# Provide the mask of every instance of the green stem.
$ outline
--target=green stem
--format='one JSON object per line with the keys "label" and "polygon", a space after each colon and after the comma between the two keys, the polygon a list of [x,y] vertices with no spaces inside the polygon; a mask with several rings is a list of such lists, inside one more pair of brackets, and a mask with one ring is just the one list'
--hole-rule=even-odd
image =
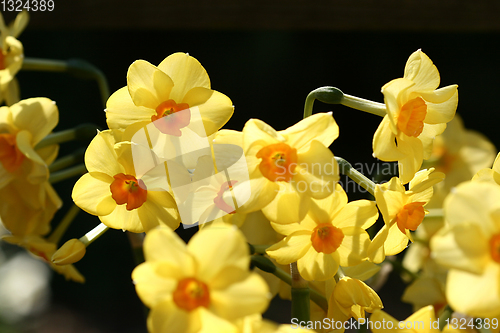
{"label": "green stem", "polygon": [[83,124],[74,128],[52,133],[48,135],[43,139],[36,145],[35,149],[40,149],[51,145],[58,144],[74,140],[87,140],[93,138],[97,133],[97,127],[92,124]]}
{"label": "green stem", "polygon": [[[291,286],[292,284],[292,279],[289,273],[286,272],[282,269],[274,265],[269,258],[259,255],[251,255],[251,262],[257,267],[265,272],[271,273],[284,282]],[[315,290],[310,288],[310,299],[323,309],[326,313],[328,310],[328,303],[325,297]]]}
{"label": "green stem", "polygon": [[334,157],[339,166],[340,172],[350,178],[365,189],[371,194],[374,195],[374,192],[376,184],[369,179],[360,172],[354,168],[353,168],[351,164],[344,159],[339,157]]}
{"label": "green stem", "polygon": [[87,247],[109,229],[107,226],[102,223],[99,224],[99,225],[87,233],[79,239],[82,243],[84,243]]}
{"label": "green stem", "polygon": [[298,322],[302,321],[307,322],[310,320],[310,290],[308,286],[308,282],[302,278],[298,270],[297,263],[298,262],[290,263],[291,279],[292,277],[291,286],[292,307],[291,314],[292,318],[297,318]]}
{"label": "green stem", "polygon": [[143,249],[143,246],[145,235],[144,233],[137,233],[127,232],[127,233],[132,250],[135,263],[138,265],[144,262],[145,260]]}
{"label": "green stem", "polygon": [[49,166],[49,172],[52,173],[73,165],[73,164],[84,161],[83,160],[84,154],[86,149],[80,148],[73,153],[58,159]]}
{"label": "green stem", "polygon": [[387,114],[386,107],[384,103],[379,103],[349,95],[345,94],[341,100],[340,104],[355,109],[383,117]]}
{"label": "green stem", "polygon": [[334,87],[327,86],[316,89],[310,92],[306,98],[304,109],[304,118],[312,115],[312,111],[315,99],[327,104],[341,104],[345,106],[383,117],[387,114],[386,108],[385,104],[376,102],[345,94],[339,89]]}
{"label": "green stem", "polygon": [[439,331],[442,331],[444,327],[445,327],[447,322],[445,321],[450,318],[452,317],[453,311],[449,305],[448,306],[447,304],[442,313],[439,317]]}
{"label": "green stem", "polygon": [[265,254],[267,249],[268,248],[272,245],[258,245],[252,244],[254,251],[254,253],[261,254]]}
{"label": "green stem", "polygon": [[79,207],[73,204],[56,228],[48,238],[47,240],[51,243],[58,244],[60,240],[74,219],[78,214],[81,211]]}
{"label": "green stem", "polygon": [[55,172],[51,174],[49,178],[49,182],[52,184],[77,176],[84,175],[87,171],[87,170],[84,164],[79,164],[79,165],[60,171]]}
{"label": "green stem", "polygon": [[105,76],[99,69],[88,62],[80,59],[70,59],[66,61],[34,58],[24,58],[23,63],[22,70],[40,71],[59,72],[67,72],[78,78],[91,79],[97,82],[104,107],[106,106],[106,102],[110,94],[108,84]]}

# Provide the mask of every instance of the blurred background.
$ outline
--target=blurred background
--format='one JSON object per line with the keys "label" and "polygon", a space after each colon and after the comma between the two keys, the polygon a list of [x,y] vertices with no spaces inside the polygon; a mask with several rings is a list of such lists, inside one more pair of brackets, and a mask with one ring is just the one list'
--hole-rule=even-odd
{"label": "blurred background", "polygon": [[[111,93],[126,85],[127,66],[139,58],[156,65],[173,52],[186,52],[198,59],[208,71],[213,88],[229,96],[235,105],[235,114],[225,127],[240,131],[249,118],[260,118],[280,131],[301,120],[305,98],[311,90],[325,85],[336,86],[347,94],[382,102],[381,86],[395,78],[402,77],[405,64],[410,54],[420,48],[434,61],[441,75],[441,86],[459,84],[459,112],[466,127],[482,132],[498,147],[500,143],[499,119],[500,63],[500,3],[492,0],[459,1],[407,0],[311,1],[299,0],[277,1],[229,1],[96,0],[74,1],[54,0],[55,7],[52,12],[30,12],[30,24],[18,39],[23,43],[26,57],[66,60],[73,58],[85,59],[102,70],[108,80]],[[67,281],[19,249],[2,243],[0,257],[0,332],[146,332],[143,305],[136,296],[130,275],[135,265],[125,232],[110,230],[89,248],[85,258],[75,265],[87,280],[83,285]],[[106,129],[104,110],[96,83],[65,74],[21,71],[18,75],[22,98],[47,97],[56,101],[60,112],[60,122],[55,131],[63,130],[88,121]],[[341,106],[316,102],[314,112],[331,111],[340,127],[340,136],[331,147],[335,155],[343,157],[352,163],[373,163],[371,141],[381,118]],[[411,313],[411,306],[401,304],[400,299],[404,285],[393,275],[379,293],[387,311],[402,321]],[[64,236],[64,240],[81,236],[99,223],[97,218],[82,212]],[[71,204],[71,190],[76,178],[57,184],[56,189],[65,204],[54,220],[58,223]],[[283,323],[290,322],[289,304],[280,302],[268,316]],[[61,144],[60,156],[67,155],[87,142]],[[16,13],[3,12],[6,23],[12,21]],[[193,233],[189,229],[178,231],[186,239]],[[349,193],[350,199],[361,197],[361,193]]]}

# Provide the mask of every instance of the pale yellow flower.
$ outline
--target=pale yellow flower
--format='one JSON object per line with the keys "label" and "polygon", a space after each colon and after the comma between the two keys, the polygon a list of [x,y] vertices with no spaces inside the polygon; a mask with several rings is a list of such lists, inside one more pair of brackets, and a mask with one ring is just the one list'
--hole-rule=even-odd
{"label": "pale yellow flower", "polygon": [[[382,309],[383,305],[381,300],[377,293],[363,282],[359,280],[344,276],[337,283],[328,301],[328,318],[332,319],[335,322],[346,322],[351,316],[362,323],[365,322],[365,312],[371,313],[378,309]],[[344,328],[332,331],[338,333],[344,332]]]}
{"label": "pale yellow flower", "polygon": [[374,156],[384,161],[398,161],[399,169],[399,176],[403,184],[408,183],[420,168],[424,159],[428,159],[431,155],[434,138],[445,130],[446,124],[454,117],[458,102],[457,85],[452,85],[437,89],[440,83],[440,78],[437,68],[428,57],[419,49],[410,56],[405,66],[404,77],[393,80],[382,87],[387,111],[373,138],[373,146]]}
{"label": "pale yellow flower", "polygon": [[[324,113],[310,116],[284,131],[277,131],[260,120],[252,119],[247,122],[242,133],[231,131],[224,131],[216,136],[215,143],[226,143],[231,141],[235,144],[242,144],[248,165],[251,191],[249,199],[243,206],[239,207],[237,211],[244,213],[261,210],[270,221],[284,224],[299,222],[304,218],[311,205],[311,198],[321,199],[331,194],[338,179],[338,166],[328,146],[338,137],[338,127],[330,113]],[[246,182],[233,186],[237,197],[243,197],[242,191],[246,191]]]}
{"label": "pale yellow flower", "polygon": [[371,260],[378,263],[383,261],[386,255],[394,255],[403,251],[406,247],[411,237],[410,231],[415,231],[423,220],[427,212],[424,208],[431,198],[433,193],[433,185],[441,181],[445,177],[442,173],[431,170],[422,170],[416,173],[409,186],[409,190],[407,191],[398,177],[394,177],[387,183],[376,185],[375,192],[375,196],[377,204],[384,218],[385,224],[375,237],[369,251]]}
{"label": "pale yellow flower", "polygon": [[8,26],[5,25],[3,18],[0,12],[0,104],[5,100],[6,104],[11,105],[19,101],[19,85],[15,76],[22,66],[24,54],[23,53],[23,45],[16,39],[27,25],[29,18],[28,12],[22,10],[16,17],[15,21]]}
{"label": "pale yellow flower", "polygon": [[143,60],[137,60],[130,67],[127,74],[127,86],[120,89],[111,95],[107,103],[106,115],[109,128],[114,129],[124,129],[133,123],[142,122],[147,124],[153,121],[160,131],[168,135],[180,136],[182,128],[189,127],[190,123],[200,119],[191,119],[192,115],[190,109],[196,107],[199,112],[205,133],[198,133],[202,136],[210,136],[223,126],[229,119],[233,113],[233,108],[231,100],[223,94],[211,89],[210,80],[206,71],[196,59],[184,53],[174,53],[163,60],[157,67]]}
{"label": "pale yellow flower", "polygon": [[111,228],[127,230],[133,232],[142,232],[147,231],[159,225],[165,225],[174,229],[178,227],[180,222],[175,202],[170,193],[165,190],[148,190],[148,184],[141,179],[142,174],[137,174],[134,167],[130,142],[121,142],[121,132],[111,130],[107,130],[99,133],[92,141],[85,154],[85,164],[89,172],[81,177],[74,186],[72,196],[75,204],[88,213],[98,216],[102,223]]}
{"label": "pale yellow flower", "polygon": [[445,219],[448,225],[439,231],[431,240],[432,254],[438,263],[449,268],[446,286],[446,296],[451,307],[456,311],[470,316],[494,318],[500,315],[500,253],[500,188],[497,184],[488,182],[468,182],[460,185],[445,199],[444,210]]}
{"label": "pale yellow flower", "polygon": [[339,184],[334,194],[322,200],[314,200],[308,215],[299,223],[283,225],[272,222],[273,229],[286,236],[283,240],[269,248],[266,253],[280,264],[289,264],[296,261],[300,274],[304,279],[323,281],[333,278],[339,266],[352,266],[360,263],[367,258],[367,250],[370,243],[369,234],[364,230],[374,224],[378,217],[378,212],[373,201],[359,200],[347,203],[347,196]]}
{"label": "pale yellow flower", "polygon": [[250,258],[247,244],[244,237],[237,228],[220,228],[212,227],[201,230],[186,244],[169,228],[154,229],[147,234],[144,245],[146,262],[136,267],[132,274],[138,296],[151,309],[148,319],[148,328],[150,332],[161,332],[170,331],[178,333],[190,332],[238,332],[236,321],[246,316],[262,313],[268,305],[270,296],[266,283],[256,274],[249,271]]}

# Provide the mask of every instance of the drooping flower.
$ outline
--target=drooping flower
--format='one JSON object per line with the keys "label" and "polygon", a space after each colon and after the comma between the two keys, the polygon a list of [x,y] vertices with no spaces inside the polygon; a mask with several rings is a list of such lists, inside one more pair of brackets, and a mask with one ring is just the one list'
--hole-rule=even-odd
{"label": "drooping flower", "polygon": [[7,105],[11,105],[19,101],[19,85],[15,76],[22,66],[24,54],[23,53],[23,46],[20,41],[16,39],[21,33],[27,25],[29,18],[28,11],[21,11],[16,17],[15,21],[8,26],[5,25],[3,18],[0,12],[0,105],[4,100]]}
{"label": "drooping flower", "polygon": [[236,320],[254,314],[262,313],[267,307],[269,300],[269,293],[266,283],[255,273],[249,271],[250,258],[245,238],[236,228],[222,228],[210,227],[199,231],[186,245],[172,230],[165,228],[158,228],[149,232],[145,239],[144,248],[146,262],[136,267],[132,274],[138,296],[151,310],[148,319],[148,328],[150,332],[174,331],[179,333],[190,332],[237,332]]}
{"label": "drooping flower", "polygon": [[[355,318],[357,321],[366,322],[365,317],[365,312],[371,313],[384,307],[381,300],[377,293],[363,282],[359,280],[344,276],[337,282],[328,302],[328,318],[335,322],[344,322],[351,318]],[[339,333],[344,332],[344,328],[335,330],[332,332]]]}
{"label": "drooping flower", "polygon": [[467,182],[458,186],[446,199],[444,205],[444,214],[447,225],[436,234],[431,240],[431,246],[432,254],[438,263],[449,268],[446,286],[446,296],[450,306],[456,311],[471,316],[492,318],[500,316],[500,254],[500,187],[496,184],[488,182]]}
{"label": "drooping flower", "polygon": [[360,263],[367,258],[367,250],[370,243],[369,236],[365,230],[375,223],[378,217],[378,212],[373,201],[359,200],[347,203],[347,196],[338,183],[334,194],[322,200],[314,200],[308,215],[299,223],[283,225],[272,222],[273,229],[286,236],[283,240],[272,246],[267,250],[267,254],[281,264],[289,264],[296,261],[300,274],[304,279],[323,281],[333,278],[339,266],[352,266]]}
{"label": "drooping flower", "polygon": [[127,86],[120,89],[111,96],[107,103],[106,115],[109,128],[114,129],[124,129],[133,123],[142,122],[146,124],[153,122],[162,133],[180,137],[182,128],[189,127],[190,123],[200,119],[192,119],[191,108],[196,107],[200,115],[205,136],[210,136],[223,126],[229,119],[233,113],[233,108],[231,100],[223,94],[211,89],[210,80],[206,71],[196,59],[184,53],[174,53],[163,60],[157,67],[143,60],[137,60],[130,67],[127,74]]}
{"label": "drooping flower", "polygon": [[174,229],[178,227],[180,221],[174,199],[168,191],[156,191],[148,190],[148,184],[141,179],[142,174],[137,174],[133,162],[130,142],[121,142],[121,131],[107,130],[99,133],[92,141],[87,149],[85,156],[85,164],[89,172],[81,177],[74,186],[72,196],[75,204],[88,213],[98,216],[102,223],[111,228],[127,230],[133,232],[142,232],[147,231],[159,225],[165,225]]}
{"label": "drooping flower", "polygon": [[374,156],[384,161],[398,161],[399,169],[399,176],[403,184],[408,183],[420,168],[424,159],[428,159],[431,155],[434,137],[445,130],[446,124],[454,117],[458,101],[457,85],[452,85],[437,89],[440,83],[439,71],[426,54],[419,50],[410,55],[405,67],[404,77],[393,80],[382,87],[387,111],[373,138],[373,146]]}
{"label": "drooping flower", "polygon": [[387,255],[394,255],[404,250],[411,239],[411,235],[410,231],[415,231],[422,222],[427,212],[424,208],[431,198],[433,193],[433,185],[439,182],[444,178],[444,174],[437,172],[432,168],[428,170],[422,170],[415,174],[414,178],[410,181],[409,190],[407,191],[398,177],[394,177],[387,183],[376,185],[375,192],[375,196],[377,204],[384,218],[385,224],[374,238],[369,250],[371,260],[377,263],[382,262]]}
{"label": "drooping flower", "polygon": [[[249,169],[251,192],[248,201],[236,211],[245,213],[262,209],[267,218],[271,221],[284,224],[299,222],[304,218],[311,204],[311,198],[319,199],[324,198],[332,193],[339,178],[338,173],[338,166],[328,146],[338,137],[338,127],[330,113],[324,113],[310,116],[284,131],[276,131],[268,125],[260,120],[252,119],[247,122],[242,133],[231,131],[224,131],[222,135],[217,134],[214,143],[225,142],[242,143]],[[234,186],[234,191],[238,194],[245,189],[241,183]]]}

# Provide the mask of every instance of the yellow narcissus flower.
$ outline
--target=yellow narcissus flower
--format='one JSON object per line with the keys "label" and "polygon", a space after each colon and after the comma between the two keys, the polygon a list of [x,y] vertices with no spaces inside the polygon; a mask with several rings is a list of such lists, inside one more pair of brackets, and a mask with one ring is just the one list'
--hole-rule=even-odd
{"label": "yellow narcissus flower", "polygon": [[147,234],[144,244],[145,262],[136,267],[132,273],[137,293],[146,306],[151,309],[148,319],[148,332],[163,332],[170,331],[178,333],[211,332],[238,332],[235,321],[249,315],[262,313],[268,305],[270,295],[266,283],[255,273],[249,271],[250,258],[247,244],[244,237],[237,228],[219,228],[213,227],[202,229],[186,244],[169,228],[157,228]]}
{"label": "yellow narcissus flower", "polygon": [[286,236],[283,240],[272,246],[265,252],[280,264],[289,264],[296,261],[300,274],[304,279],[323,281],[333,278],[337,271],[339,266],[352,266],[360,263],[367,258],[367,250],[370,243],[369,236],[365,230],[375,223],[378,217],[378,212],[373,201],[359,200],[347,203],[347,196],[338,183],[334,194],[322,200],[314,200],[308,215],[299,223],[283,225],[272,223],[273,229]]}
{"label": "yellow narcissus flower", "polygon": [[25,179],[32,184],[39,184],[48,180],[49,174],[47,164],[52,162],[57,155],[58,149],[58,145],[52,145],[39,149],[35,149],[36,145],[51,132],[58,122],[58,109],[54,102],[47,98],[31,98],[19,102],[9,107],[5,106],[0,108],[0,189],[16,178]]}
{"label": "yellow narcissus flower", "polygon": [[444,214],[447,225],[436,234],[431,240],[431,246],[432,254],[438,263],[449,268],[446,286],[446,296],[451,307],[456,311],[470,316],[491,318],[500,316],[500,186],[489,182],[468,182],[460,185],[446,198],[444,205]]}
{"label": "yellow narcissus flower", "polygon": [[170,193],[166,191],[156,191],[148,190],[148,185],[141,179],[141,175],[136,174],[133,162],[130,142],[120,142],[121,133],[117,131],[107,130],[99,133],[92,141],[87,149],[85,156],[85,165],[89,172],[81,177],[74,186],[72,196],[75,204],[88,213],[98,216],[102,223],[111,228],[127,230],[133,232],[142,232],[147,231],[159,225],[166,225],[173,229],[177,228],[180,222],[175,202]]}
{"label": "yellow narcissus flower", "polygon": [[476,173],[472,179],[474,181],[485,181],[495,183],[500,185],[500,153],[498,153],[494,161],[492,168],[485,168],[480,170]]}
{"label": "yellow narcissus flower", "polygon": [[[143,60],[137,60],[130,66],[127,76],[127,87],[122,88],[112,94],[107,103],[106,117],[109,128],[114,129],[124,129],[135,122],[155,122],[159,130],[167,134],[177,136],[181,135],[179,130],[189,125],[192,119],[189,108],[197,107],[207,136],[213,134],[225,124],[233,114],[233,108],[231,100],[223,94],[211,89],[210,80],[206,71],[196,59],[184,53],[174,53],[163,60],[157,67]],[[166,121],[160,121],[163,117]]]}
{"label": "yellow narcissus flower", "polygon": [[424,208],[431,198],[433,193],[433,185],[443,180],[444,176],[441,172],[437,172],[432,168],[428,170],[422,170],[415,174],[414,178],[410,181],[409,190],[407,191],[398,177],[393,177],[389,182],[382,184],[377,184],[375,190],[375,196],[377,204],[384,218],[385,224],[375,237],[372,244],[369,249],[370,257],[376,263],[382,262],[387,255],[394,255],[404,250],[411,239],[410,231],[415,231],[422,222],[427,212]]}
{"label": "yellow narcissus flower", "polygon": [[[344,276],[337,283],[328,301],[328,317],[334,322],[345,322],[352,317],[358,321],[365,322],[365,312],[371,313],[384,307],[381,300],[377,293],[363,282],[359,280]],[[331,332],[339,333],[344,332],[344,328],[334,330]]]}
{"label": "yellow narcissus flower", "polygon": [[[338,127],[330,113],[314,114],[284,131],[276,131],[264,122],[254,119],[249,120],[244,127],[242,134],[234,131],[226,131],[221,135],[216,136],[215,143],[232,141],[233,145],[242,142],[249,170],[251,191],[249,200],[242,206],[238,208],[238,212],[246,213],[262,209],[267,218],[271,221],[283,224],[299,222],[304,218],[311,204],[311,198],[320,199],[324,198],[332,193],[339,178],[338,171],[338,166],[328,146],[338,137]],[[233,187],[237,197],[244,197],[238,191],[246,189],[242,184],[237,184]]]}
{"label": "yellow narcissus flower", "polygon": [[403,184],[408,183],[420,168],[424,159],[428,159],[431,155],[434,137],[445,130],[447,122],[451,121],[455,114],[458,102],[457,85],[452,85],[437,89],[440,83],[439,71],[426,54],[418,50],[410,56],[405,66],[404,77],[393,80],[382,87],[387,111],[373,138],[373,149],[375,158],[385,161],[398,161],[399,169],[399,176]]}
{"label": "yellow narcissus flower", "polygon": [[21,69],[24,55],[23,52],[23,45],[16,39],[21,33],[27,25],[29,18],[28,12],[24,11],[17,15],[16,19],[8,26],[5,25],[3,18],[0,12],[0,104],[5,100],[7,105],[11,105],[19,101],[19,85],[15,76],[20,69]]}

